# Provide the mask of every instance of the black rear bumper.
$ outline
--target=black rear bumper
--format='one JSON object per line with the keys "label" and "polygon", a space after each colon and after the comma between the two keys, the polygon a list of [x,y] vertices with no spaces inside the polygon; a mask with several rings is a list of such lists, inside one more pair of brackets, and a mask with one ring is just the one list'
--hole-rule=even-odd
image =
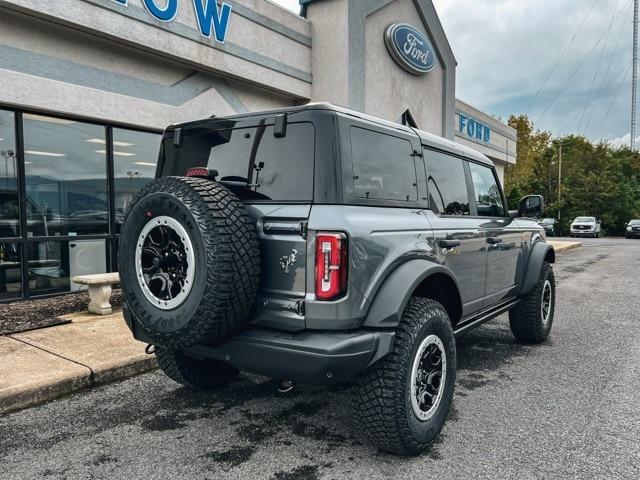
{"label": "black rear bumper", "polygon": [[[361,330],[348,332],[326,331],[303,331],[294,333],[277,331],[261,328],[253,328],[242,332],[221,343],[213,345],[196,345],[184,351],[196,357],[216,359],[226,362],[241,370],[280,379],[286,379],[301,383],[316,385],[343,382],[355,376],[391,351],[395,334],[392,330]],[[136,326],[125,305],[125,319],[135,338],[146,343],[151,343]]]}

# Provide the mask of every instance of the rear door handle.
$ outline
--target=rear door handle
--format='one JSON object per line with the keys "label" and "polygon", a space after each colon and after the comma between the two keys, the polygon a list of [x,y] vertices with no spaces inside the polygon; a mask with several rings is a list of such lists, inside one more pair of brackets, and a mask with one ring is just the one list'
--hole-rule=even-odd
{"label": "rear door handle", "polygon": [[490,237],[486,240],[488,244],[495,245],[503,242],[503,239],[498,237]]}
{"label": "rear door handle", "polygon": [[461,245],[461,244],[460,240],[440,240],[438,244],[440,248],[446,248],[448,249],[457,247]]}

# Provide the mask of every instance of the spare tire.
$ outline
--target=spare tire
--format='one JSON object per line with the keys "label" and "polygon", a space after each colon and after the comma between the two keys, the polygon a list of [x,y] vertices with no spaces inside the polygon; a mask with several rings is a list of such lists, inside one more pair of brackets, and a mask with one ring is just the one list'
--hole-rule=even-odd
{"label": "spare tire", "polygon": [[121,233],[119,249],[119,268],[124,295],[132,316],[147,337],[155,344],[179,349],[198,344],[219,341],[231,335],[245,323],[254,303],[260,276],[260,255],[255,224],[238,198],[224,186],[206,179],[186,177],[162,177],[145,186],[137,195],[128,210]]}

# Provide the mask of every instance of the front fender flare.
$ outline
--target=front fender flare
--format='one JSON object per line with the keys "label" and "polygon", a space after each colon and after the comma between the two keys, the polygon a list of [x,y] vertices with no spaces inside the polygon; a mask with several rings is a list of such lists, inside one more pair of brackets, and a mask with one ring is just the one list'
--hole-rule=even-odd
{"label": "front fender flare", "polygon": [[386,279],[378,290],[365,319],[362,327],[377,328],[394,328],[399,324],[403,313],[413,293],[422,281],[435,274],[443,274],[448,276],[457,287],[457,283],[452,272],[444,266],[426,260],[414,259],[404,263],[395,269]]}
{"label": "front fender flare", "polygon": [[551,263],[555,263],[555,251],[552,246],[540,240],[533,245],[530,251],[527,266],[519,293],[519,295],[524,295],[530,292],[534,288],[538,281],[545,259],[550,254],[551,255],[550,259]]}

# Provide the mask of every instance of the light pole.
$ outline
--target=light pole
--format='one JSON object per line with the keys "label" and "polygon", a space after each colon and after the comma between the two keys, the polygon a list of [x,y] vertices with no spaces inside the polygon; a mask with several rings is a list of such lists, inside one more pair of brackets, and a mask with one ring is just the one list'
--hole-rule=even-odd
{"label": "light pole", "polygon": [[[558,211],[557,216],[559,222],[561,218],[560,200],[561,202],[561,193],[562,171],[562,142],[559,143],[558,162]],[[553,160],[550,165],[554,165],[557,163]]]}

